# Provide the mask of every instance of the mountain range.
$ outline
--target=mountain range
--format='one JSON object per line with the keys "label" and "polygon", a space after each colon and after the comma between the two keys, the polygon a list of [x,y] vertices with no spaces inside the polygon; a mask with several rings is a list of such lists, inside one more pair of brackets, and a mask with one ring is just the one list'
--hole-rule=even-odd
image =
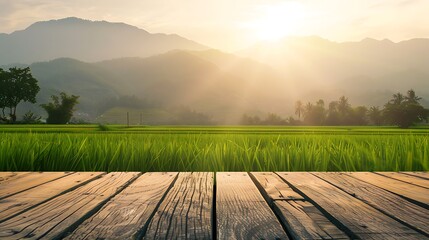
{"label": "mountain range", "polygon": [[[382,106],[394,93],[412,88],[423,98],[423,104],[429,107],[429,39],[414,39],[397,43],[386,40],[365,39],[359,42],[338,43],[317,37],[289,37],[277,42],[262,42],[233,54],[211,49],[203,45],[176,35],[156,34],[122,23],[97,22],[74,18],[37,22],[24,30],[8,34],[0,34],[0,64],[5,68],[12,66],[30,66],[42,89],[38,96],[38,103],[48,102],[50,95],[63,91],[80,96],[79,113],[93,120],[102,116],[109,122],[109,116],[131,110],[120,106],[106,106],[105,102],[125,96],[134,96],[147,104],[143,112],[149,113],[152,123],[167,122],[163,117],[172,115],[166,109],[186,107],[209,116],[217,123],[236,124],[244,113],[262,116],[270,112],[278,113],[285,117],[294,113],[293,109],[295,100],[315,101],[321,98],[328,102],[346,94],[353,105]],[[42,113],[38,105],[24,104],[20,111],[29,109]]]}
{"label": "mountain range", "polygon": [[122,23],[112,23],[104,21],[92,21],[71,17],[65,19],[36,22],[24,30],[14,32],[10,34],[4,34],[0,35],[0,65],[15,63],[21,63],[30,64],[34,62],[51,60],[64,57],[78,59],[82,61],[92,62],[125,57],[146,57],[176,49],[195,50],[203,50],[209,48],[190,40],[184,38],[175,34],[153,34],[136,27]]}

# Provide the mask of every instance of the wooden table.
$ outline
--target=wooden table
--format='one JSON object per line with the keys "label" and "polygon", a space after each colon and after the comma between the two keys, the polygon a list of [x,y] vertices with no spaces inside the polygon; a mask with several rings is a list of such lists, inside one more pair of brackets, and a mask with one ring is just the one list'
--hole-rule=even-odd
{"label": "wooden table", "polygon": [[0,172],[0,239],[16,239],[20,238],[39,239],[65,238],[70,239],[266,239],[429,239],[429,172],[375,172],[334,173],[314,172],[192,172],[170,173],[111,172]]}

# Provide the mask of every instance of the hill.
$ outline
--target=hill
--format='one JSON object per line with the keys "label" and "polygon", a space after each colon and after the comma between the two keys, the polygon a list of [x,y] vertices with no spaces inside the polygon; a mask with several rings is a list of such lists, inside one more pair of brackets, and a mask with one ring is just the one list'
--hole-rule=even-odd
{"label": "hill", "polygon": [[428,105],[429,95],[429,39],[413,39],[396,43],[386,39],[381,41],[367,38],[359,42],[347,42],[339,43],[316,37],[289,37],[277,42],[263,42],[244,50],[237,52],[238,55],[251,58],[271,66],[281,72],[284,79],[295,82],[303,99],[315,100],[319,98],[331,99],[341,94],[349,96],[356,104],[381,105],[394,93],[399,91],[403,92],[411,88],[415,90],[426,99],[426,105]]}
{"label": "hill", "polygon": [[0,34],[0,65],[4,65],[14,63],[22,63],[29,64],[34,62],[47,61],[64,57],[77,59],[83,61],[92,62],[124,57],[146,57],[167,52],[174,49],[200,50],[207,49],[207,47],[174,34],[153,34],[133,26],[122,23],[114,23],[103,21],[90,21],[72,17],[63,19],[40,22],[36,22],[24,30],[14,32],[10,34]]}
{"label": "hill", "polygon": [[[49,96],[62,91],[81,96],[78,108],[79,114],[94,119],[114,108],[116,117],[120,109],[138,108],[149,109],[153,112],[167,111],[163,116],[187,113],[203,113],[216,122],[225,123],[237,123],[243,113],[250,113],[277,112],[286,113],[287,108],[284,107],[287,102],[293,103],[292,99],[284,95],[287,87],[270,67],[264,65],[251,60],[213,50],[200,52],[175,50],[167,53],[145,58],[124,58],[92,63],[87,63],[72,59],[64,58],[29,65],[34,76],[38,79],[42,90],[38,96],[38,102],[42,103],[48,101]],[[162,120],[152,119],[151,122],[167,122],[164,116]],[[125,96],[134,96],[136,99],[119,99]],[[247,68],[259,72],[254,75],[251,70],[245,73]],[[33,110],[41,112],[39,107],[33,105]],[[168,117],[178,123],[177,117]],[[102,118],[105,123],[110,119]],[[132,101],[141,101],[138,105]]]}

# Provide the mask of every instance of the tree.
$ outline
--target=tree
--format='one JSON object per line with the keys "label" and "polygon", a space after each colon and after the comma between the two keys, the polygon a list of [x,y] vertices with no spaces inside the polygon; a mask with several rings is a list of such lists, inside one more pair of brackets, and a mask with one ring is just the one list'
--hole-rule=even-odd
{"label": "tree", "polygon": [[383,120],[382,116],[382,112],[379,107],[372,106],[368,111],[368,116],[370,121],[374,124],[378,126],[382,124]]}
{"label": "tree", "polygon": [[305,124],[312,125],[323,125],[325,120],[325,114],[324,101],[320,99],[321,100],[318,100],[314,106],[312,103],[307,103],[304,114],[304,120]]}
{"label": "tree", "polygon": [[303,103],[300,100],[296,102],[295,105],[295,114],[298,115],[298,118],[301,119],[301,115],[304,111],[305,110],[304,107]]}
{"label": "tree", "polygon": [[332,101],[331,103],[330,101],[328,108],[328,112],[326,120],[326,124],[329,125],[339,125],[340,123],[340,119],[338,111],[338,101]]}
{"label": "tree", "polygon": [[421,98],[417,97],[413,89],[408,91],[406,97],[400,93],[394,94],[392,99],[387,102],[383,111],[383,114],[387,121],[392,124],[397,125],[402,128],[407,128],[416,123],[427,119],[429,113],[427,109],[420,105],[419,101]]}
{"label": "tree", "polygon": [[61,91],[60,96],[51,95],[52,102],[46,104],[42,104],[41,107],[45,109],[48,114],[47,123],[54,124],[65,124],[69,122],[75,110],[74,108],[78,101],[79,96],[72,95],[70,96]]}
{"label": "tree", "polygon": [[38,86],[37,81],[32,75],[29,67],[25,68],[10,68],[9,71],[0,70],[0,107],[2,110],[2,120],[6,120],[5,112],[5,108],[9,108],[9,113],[10,121],[15,123],[16,119],[16,111],[17,107],[20,102],[25,102],[36,103],[36,94],[40,91],[40,87]]}
{"label": "tree", "polygon": [[368,109],[364,106],[359,106],[357,107],[352,109],[351,116],[351,117],[347,123],[347,124],[360,125],[367,125],[367,115]]}
{"label": "tree", "polygon": [[7,78],[7,73],[2,69],[0,67],[0,108],[1,110],[0,121],[4,121],[8,120],[5,117],[5,108],[7,107],[6,94],[7,90],[7,86],[6,82],[8,77]]}

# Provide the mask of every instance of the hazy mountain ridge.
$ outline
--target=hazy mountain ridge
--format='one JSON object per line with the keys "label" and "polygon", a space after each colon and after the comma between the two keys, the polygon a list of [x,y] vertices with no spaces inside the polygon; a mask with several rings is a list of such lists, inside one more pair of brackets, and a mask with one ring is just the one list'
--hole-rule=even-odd
{"label": "hazy mountain ridge", "polygon": [[[248,49],[232,54],[210,49],[176,35],[156,34],[122,23],[113,23],[69,18],[36,23],[24,30],[8,34],[0,34],[0,64],[6,68],[16,65],[22,67],[26,64],[8,64],[12,62],[34,62],[30,66],[42,89],[38,97],[39,103],[48,101],[49,96],[63,91],[81,96],[78,110],[94,118],[102,113],[99,106],[108,99],[121,96],[135,96],[158,104],[163,107],[184,106],[209,115],[222,123],[236,123],[243,113],[257,114],[278,113],[285,117],[294,113],[295,100],[310,101],[324,99],[326,104],[346,94],[353,105],[383,106],[394,92],[404,92],[412,87],[422,98],[425,106],[429,108],[429,39],[413,39],[396,43],[386,40],[365,39],[359,42],[347,42],[339,43],[316,37],[290,37],[276,43],[260,43]],[[29,108],[42,112],[38,105],[27,105],[23,109]]]}
{"label": "hazy mountain ridge", "polygon": [[30,63],[42,61],[49,61],[58,58],[66,57],[71,58],[78,59],[82,61],[92,62],[124,57],[146,57],[167,52],[174,49],[202,50],[209,48],[200,44],[174,34],[169,35],[160,33],[152,34],[142,29],[122,23],[112,23],[104,21],[92,21],[75,18],[66,18],[64,19],[47,21],[34,23],[26,29],[7,34],[0,35],[0,65],[15,63]]}
{"label": "hazy mountain ridge", "polygon": [[[283,99],[292,103],[291,98],[282,96],[284,84],[280,87],[281,79],[273,72],[268,72],[270,68],[262,64],[258,67],[257,62],[216,51],[216,55],[224,60],[216,64],[208,60],[213,57],[213,51],[193,52],[177,50],[146,58],[125,58],[110,60],[94,63],[87,63],[67,58],[62,58],[47,62],[40,62],[29,65],[33,74],[38,80],[42,90],[38,96],[38,102],[42,103],[48,101],[49,96],[63,91],[80,96],[78,108],[79,112],[84,113],[93,119],[104,112],[99,111],[99,106],[108,99],[121,96],[133,96],[153,102],[165,109],[180,106],[184,106],[210,116],[218,122],[227,123],[237,123],[243,113],[250,112],[254,113],[267,111],[276,112],[285,112]],[[266,74],[251,75],[252,77],[243,77],[243,70],[252,68],[261,71],[265,68]],[[36,104],[30,108],[42,114],[41,110]],[[29,105],[20,110],[25,111]],[[265,76],[271,76],[267,80]]]}
{"label": "hazy mountain ridge", "polygon": [[[315,36],[311,37],[291,37],[277,42],[261,43],[237,53],[238,55],[248,57],[269,65],[281,72],[285,81],[293,81],[299,86],[302,98],[314,100],[318,98],[330,99],[332,95],[348,95],[357,104],[381,105],[385,102],[371,101],[379,92],[386,92],[386,99],[391,94],[399,91],[403,92],[411,88],[424,97],[427,105],[429,98],[429,39],[413,39],[396,43],[386,39],[380,41],[373,39],[365,39],[359,42],[348,42],[338,43]],[[367,98],[369,91],[374,93],[372,98]]]}

